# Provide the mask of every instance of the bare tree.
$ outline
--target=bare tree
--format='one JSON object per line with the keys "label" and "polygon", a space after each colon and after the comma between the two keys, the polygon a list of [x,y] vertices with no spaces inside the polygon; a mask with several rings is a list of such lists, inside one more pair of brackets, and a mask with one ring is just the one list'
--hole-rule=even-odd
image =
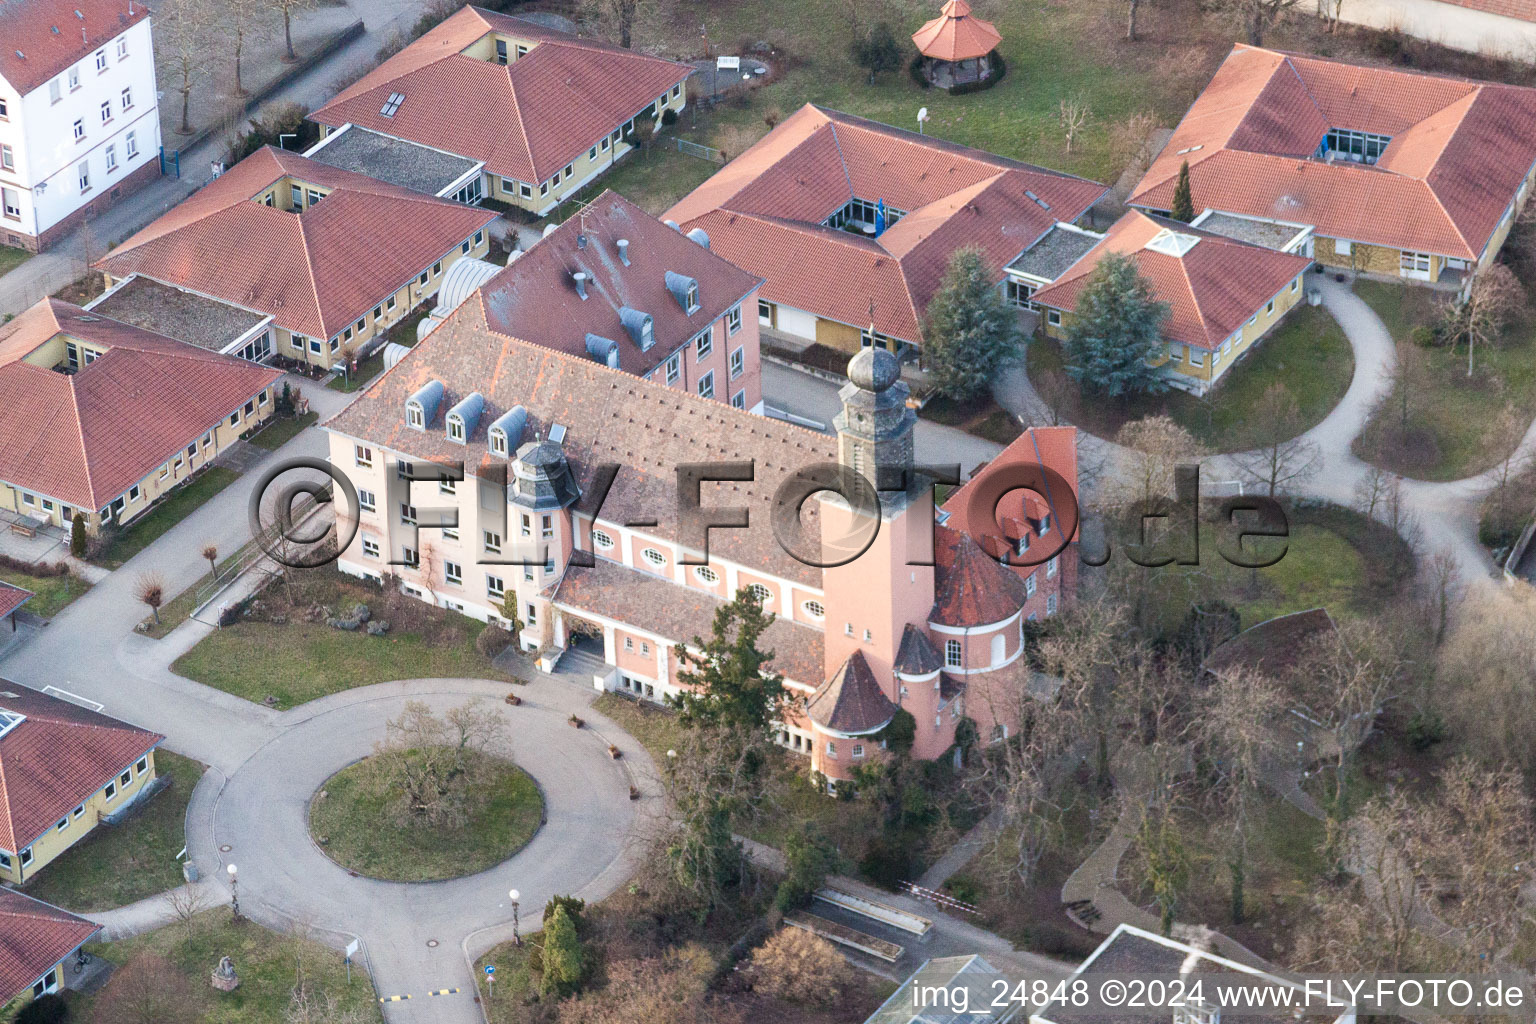
{"label": "bare tree", "polygon": [[787,1002],[828,1005],[836,1003],[841,995],[854,981],[853,967],[830,942],[803,928],[784,925],[753,952],[746,969],[754,989]]}
{"label": "bare tree", "polygon": [[1214,0],[1214,7],[1240,26],[1245,33],[1249,44],[1256,47],[1262,46],[1266,31],[1273,26],[1290,10],[1296,7],[1301,0]]}
{"label": "bare tree", "polygon": [[1468,356],[1467,376],[1471,377],[1475,370],[1475,353],[1478,344],[1495,344],[1512,319],[1525,305],[1525,290],[1507,265],[1496,263],[1481,271],[1474,277],[1467,296],[1463,301],[1445,306],[1443,329],[1453,348],[1462,341],[1466,340]]}
{"label": "bare tree", "polygon": [[163,898],[170,911],[186,932],[190,933],[194,919],[208,908],[210,901],[206,890],[196,885],[184,884],[165,893]]}
{"label": "bare tree", "polygon": [[1149,165],[1152,157],[1152,141],[1158,126],[1157,118],[1149,112],[1140,111],[1110,127],[1110,141],[1116,164],[1135,177],[1139,177]]}
{"label": "bare tree", "polygon": [[1179,465],[1198,461],[1207,454],[1206,449],[1184,428],[1167,416],[1157,415],[1128,423],[1117,433],[1116,440],[1119,444],[1136,452],[1139,457],[1132,471],[1124,475],[1118,484],[1115,503],[1141,509],[1150,508],[1161,500],[1175,496],[1175,471]]}
{"label": "bare tree", "polygon": [[1342,23],[1342,12],[1347,0],[1319,0],[1320,13],[1327,24],[1330,33],[1336,33]]}
{"label": "bare tree", "polygon": [[236,96],[243,97],[249,95],[242,81],[242,68],[243,50],[247,35],[256,29],[259,16],[271,9],[268,0],[222,0],[218,8],[220,16],[220,26],[226,39],[232,43],[230,56],[233,62],[233,91]]}
{"label": "bare tree", "polygon": [[579,0],[577,7],[578,18],[598,34],[609,39],[616,39],[623,48],[632,48],[636,28],[649,23],[656,13],[652,0]]}
{"label": "bare tree", "polygon": [[1137,19],[1141,0],[1128,0],[1127,23],[1126,39],[1129,41],[1137,41]]}
{"label": "bare tree", "polygon": [[1519,522],[1536,508],[1536,500],[1528,489],[1523,486],[1522,476],[1533,461],[1533,453],[1520,448],[1528,423],[1527,418],[1511,404],[1506,404],[1489,425],[1485,447],[1488,451],[1505,453],[1492,471],[1493,487],[1485,500],[1495,517]]}
{"label": "bare tree", "polygon": [[219,552],[217,544],[212,542],[208,542],[203,545],[201,552],[202,557],[210,563],[210,575],[217,575],[217,563]]}
{"label": "bare tree", "polygon": [[474,781],[479,777],[482,758],[503,733],[504,720],[499,712],[487,711],[474,700],[439,719],[424,702],[412,701],[405,705],[400,716],[387,722],[385,739],[378,744],[379,765],[390,792],[398,796],[398,808],[404,818],[439,825],[461,824],[467,812],[466,799]]}
{"label": "bare tree", "polygon": [[298,59],[293,47],[291,28],[291,22],[294,14],[310,9],[316,0],[265,0],[268,9],[281,15],[284,29],[285,53],[282,59],[288,63],[295,63]]}
{"label": "bare tree", "polygon": [[1065,150],[1069,155],[1073,150],[1074,141],[1086,126],[1091,116],[1091,110],[1086,101],[1080,94],[1061,100],[1059,104],[1059,119],[1065,142]]}
{"label": "bare tree", "polygon": [[308,984],[294,986],[289,1005],[284,1013],[283,1024],[367,1024],[372,1019],[367,1011],[359,1007],[344,1008],[333,995]]}
{"label": "bare tree", "polygon": [[210,73],[213,66],[213,9],[208,0],[176,0],[175,4],[165,4],[157,13],[155,30],[156,48],[160,63],[181,101],[181,115],[177,132],[189,136],[193,131],[189,117],[190,95]]}
{"label": "bare tree", "polygon": [[709,982],[715,966],[714,957],[700,945],[692,944],[668,950],[658,958],[621,960],[605,967],[608,985],[560,1002],[556,1019],[561,1024],[674,1024],[679,1021],[697,1021],[712,1024],[743,1024],[744,1012],[724,999],[710,999]]}
{"label": "bare tree", "polygon": [[1479,588],[1464,601],[1437,661],[1437,685],[1431,696],[1438,711],[1449,722],[1463,749],[1490,765],[1513,763],[1528,773],[1536,773],[1536,747],[1529,738],[1536,733],[1536,676],[1530,669],[1536,662],[1536,593],[1530,588]]}
{"label": "bare tree", "polygon": [[1243,474],[1265,488],[1270,498],[1285,490],[1290,483],[1310,477],[1321,461],[1321,447],[1303,436],[1305,424],[1297,401],[1282,382],[1277,381],[1264,392],[1249,412],[1245,442],[1251,449],[1232,456]]}
{"label": "bare tree", "polygon": [[165,594],[165,585],[164,578],[155,572],[145,572],[136,580],[134,593],[137,600],[150,607],[156,624],[160,623],[159,610],[163,603]]}
{"label": "bare tree", "polygon": [[95,1019],[103,1024],[195,1024],[203,1019],[200,996],[182,973],[164,958],[154,953],[145,952],[136,955],[114,973],[96,1002]]}

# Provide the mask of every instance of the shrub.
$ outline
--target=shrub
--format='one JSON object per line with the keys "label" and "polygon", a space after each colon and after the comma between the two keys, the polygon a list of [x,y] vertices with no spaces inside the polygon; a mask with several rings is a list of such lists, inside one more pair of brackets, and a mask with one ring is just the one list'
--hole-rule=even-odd
{"label": "shrub", "polygon": [[1414,713],[1407,722],[1406,737],[1411,747],[1420,753],[1448,738],[1448,729],[1442,717],[1434,710],[1422,710]]}
{"label": "shrub", "polygon": [[0,568],[7,569],[40,577],[54,577],[65,576],[71,571],[69,565],[63,561],[53,562],[40,562],[34,563],[5,554],[0,554]]}
{"label": "shrub", "polygon": [[496,625],[492,624],[486,626],[480,633],[476,639],[476,649],[480,654],[488,659],[494,659],[513,643],[513,637],[510,632]]}
{"label": "shrub", "polygon": [[557,909],[564,909],[579,933],[584,923],[584,912],[586,908],[586,901],[581,898],[567,895],[563,896],[558,895],[553,897],[546,903],[542,916],[542,922],[547,926]]}
{"label": "shrub", "polygon": [[882,835],[873,839],[859,863],[860,872],[870,881],[893,892],[912,875],[912,860],[910,848],[900,839]]}
{"label": "shrub", "polygon": [[925,73],[925,59],[922,53],[917,53],[908,64],[909,74],[915,83],[924,90],[931,88],[931,84]]}
{"label": "shrub", "polygon": [[84,513],[76,512],[71,523],[71,535],[70,546],[71,554],[77,558],[84,558],[87,548],[87,535]]}
{"label": "shrub", "polygon": [[992,73],[986,78],[978,81],[963,83],[955,86],[948,90],[950,96],[957,96],[982,91],[992,88],[1002,80],[1007,70],[1006,64],[998,52],[994,49],[989,56],[992,67]]}
{"label": "shrub", "polygon": [[1417,325],[1410,331],[1410,338],[1413,343],[1421,347],[1430,347],[1435,345],[1438,340],[1435,330],[1427,325]]}
{"label": "shrub", "polygon": [[563,906],[556,906],[545,925],[539,993],[541,997],[561,997],[576,990],[585,976],[587,958],[573,920]]}
{"label": "shrub", "polygon": [[14,1019],[16,1024],[65,1024],[71,1017],[68,1005],[59,995],[48,993],[34,1000],[23,1007]]}
{"label": "shrub", "polygon": [[672,126],[678,121],[678,115],[676,109],[668,106],[662,113],[661,122],[663,126]]}
{"label": "shrub", "polygon": [[790,1002],[828,1005],[835,1003],[853,978],[851,965],[829,942],[801,928],[790,926],[782,929],[770,937],[752,954],[746,970],[755,989],[774,998]]}

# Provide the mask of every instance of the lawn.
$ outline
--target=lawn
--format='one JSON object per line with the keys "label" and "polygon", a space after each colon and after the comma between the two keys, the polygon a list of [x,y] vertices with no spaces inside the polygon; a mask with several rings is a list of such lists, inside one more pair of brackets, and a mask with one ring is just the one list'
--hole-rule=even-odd
{"label": "lawn", "polygon": [[582,190],[573,202],[563,204],[551,219],[559,219],[570,214],[608,189],[614,190],[652,215],[659,216],[674,203],[719,170],[721,166],[704,158],[680,152],[673,138],[680,137],[706,144],[710,141],[707,127],[715,122],[707,114],[703,119],[704,123],[696,129],[687,127],[689,115],[685,114],[678,123],[665,129],[649,149],[628,154],[593,184]]}
{"label": "lawn", "polygon": [[0,581],[31,591],[35,594],[23,607],[23,611],[45,618],[51,618],[90,589],[90,584],[72,572],[65,575],[36,575],[12,568],[0,568]]}
{"label": "lawn", "polygon": [[299,416],[278,416],[269,421],[267,425],[248,439],[251,444],[269,451],[276,450],[289,441],[299,433],[317,421],[318,413],[312,411]]}
{"label": "lawn", "polygon": [[371,878],[407,882],[433,881],[470,875],[503,862],[527,844],[544,821],[543,798],[535,781],[511,762],[475,752],[471,757],[472,788],[465,798],[465,821],[461,824],[438,824],[411,817],[400,805],[402,799],[384,759],[410,758],[417,754],[390,751],[363,760],[330,777],[310,804],[309,829],[329,857],[343,867]]}
{"label": "lawn", "polygon": [[[276,708],[289,708],[331,693],[395,679],[449,677],[509,679],[476,649],[476,640],[485,624],[397,593],[385,595],[379,589],[343,577],[333,569],[290,574],[299,577],[290,606],[288,586],[273,584],[261,595],[267,616],[246,618],[209,635],[173,664],[174,672],[257,703],[272,697]],[[310,608],[319,605],[341,612],[359,602],[367,602],[376,617],[391,622],[393,627],[383,638],[335,629],[320,621],[305,621]],[[268,621],[275,614],[287,621]]]}
{"label": "lawn", "polygon": [[[1438,481],[1460,479],[1489,469],[1506,456],[1536,414],[1536,312],[1535,308],[1506,331],[1500,345],[1480,347],[1475,375],[1468,378],[1466,349],[1437,346],[1417,349],[1425,368],[1416,395],[1411,391],[1407,433],[1402,432],[1396,388],[1353,445],[1357,457],[1410,478]],[[1437,322],[1436,294],[1425,288],[1362,280],[1355,282],[1355,291],[1380,316],[1396,340],[1407,341],[1414,327]],[[1502,433],[1496,425],[1498,413],[1506,407],[1512,410],[1510,430]]]}
{"label": "lawn", "polygon": [[118,568],[239,478],[237,472],[221,466],[214,466],[204,470],[187,482],[169,493],[148,511],[142,514],[123,527],[92,560],[109,569]]}
{"label": "lawn", "polygon": [[[1299,306],[1224,377],[1204,399],[1181,391],[1116,399],[1083,395],[1074,383],[1061,376],[1060,417],[1095,435],[1112,439],[1125,423],[1150,415],[1167,414],[1213,451],[1233,451],[1250,447],[1246,432],[1253,426],[1247,415],[1264,391],[1278,381],[1294,396],[1307,430],[1321,420],[1337,405],[1348,388],[1354,371],[1353,354],[1341,329],[1328,312],[1320,307]],[[1028,345],[1029,373],[1047,399],[1051,396],[1044,382],[1065,369],[1065,354],[1058,342],[1041,336]]]}
{"label": "lawn", "polygon": [[0,246],[0,276],[18,267],[32,257],[34,254],[21,248],[9,246]]}
{"label": "lawn", "polygon": [[[1216,551],[1217,531],[1210,519],[1203,525],[1199,565],[1146,568],[1130,565],[1118,551],[1109,565],[1126,574],[1129,585],[1142,588],[1160,620],[1154,625],[1164,630],[1174,629],[1192,603],[1219,599],[1239,610],[1243,629],[1276,616],[1320,606],[1334,614],[1370,617],[1400,598],[1402,585],[1413,575],[1412,552],[1387,528],[1338,505],[1288,507],[1289,533],[1284,556],[1274,566],[1258,569],[1241,568],[1228,562]],[[1246,541],[1247,551],[1271,554],[1278,540]]]}
{"label": "lawn", "polygon": [[[88,951],[121,966],[144,954],[162,957],[183,977],[195,1018],[205,1024],[266,1024],[286,1020],[296,982],[301,976],[306,985],[335,999],[341,1012],[354,1014],[359,1022],[382,1021],[382,1015],[363,965],[353,964],[350,986],[340,953],[309,939],[271,932],[248,920],[235,924],[227,907],[202,912],[191,920],[118,942],[89,945]],[[114,1016],[108,1017],[111,987],[96,996],[73,1000],[75,1022],[87,1024],[119,1019],[120,1005],[113,1005]],[[217,993],[209,987],[209,974],[225,955],[230,957],[240,978],[241,986],[231,993]]]}
{"label": "lawn", "polygon": [[81,913],[112,909],[150,897],[183,884],[181,865],[176,857],[186,844],[186,810],[193,791],[206,768],[200,763],[162,749],[155,753],[157,774],[172,779],[171,786],[152,797],[132,818],[119,826],[98,825],[88,836],[51,863],[24,889],[27,895]]}

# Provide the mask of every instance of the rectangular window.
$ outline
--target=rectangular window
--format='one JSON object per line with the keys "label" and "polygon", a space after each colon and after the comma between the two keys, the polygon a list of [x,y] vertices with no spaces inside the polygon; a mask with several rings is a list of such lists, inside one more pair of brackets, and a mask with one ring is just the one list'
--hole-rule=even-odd
{"label": "rectangular window", "polygon": [[1033,596],[1036,591],[1037,586],[1036,573],[1032,572],[1025,580],[1026,598]]}
{"label": "rectangular window", "polygon": [[374,493],[370,490],[358,489],[357,493],[358,495],[359,511],[373,513],[376,508],[376,501]]}
{"label": "rectangular window", "polygon": [[945,663],[947,667],[960,667],[962,664],[962,647],[959,640],[949,639],[945,643]]}
{"label": "rectangular window", "polygon": [[128,43],[126,34],[117,40],[116,47],[116,56],[119,61],[126,58],[128,54]]}
{"label": "rectangular window", "polygon": [[83,140],[85,136],[85,132],[83,119],[75,119],[72,126],[73,138],[77,141]]}
{"label": "rectangular window", "polygon": [[136,485],[130,488],[128,501],[132,502],[137,502],[140,497],[140,486]]}
{"label": "rectangular window", "polygon": [[1057,612],[1059,600],[1057,594],[1053,593],[1047,596],[1046,609],[1047,616],[1053,615]]}
{"label": "rectangular window", "polygon": [[60,101],[62,92],[59,80],[55,79],[49,82],[50,103],[56,103]]}
{"label": "rectangular window", "polygon": [[21,212],[19,204],[20,200],[19,191],[8,188],[0,188],[0,209],[3,209],[3,215],[8,218],[15,219],[20,219]]}
{"label": "rectangular window", "polygon": [[307,192],[307,204],[311,207],[319,203],[325,194],[311,188]]}
{"label": "rectangular window", "polygon": [[88,163],[82,162],[77,168],[77,174],[79,189],[82,194],[88,192],[91,188],[89,168]]}
{"label": "rectangular window", "polygon": [[372,558],[378,558],[380,553],[380,548],[377,540],[364,536],[361,542],[362,552],[364,556]]}
{"label": "rectangular window", "polygon": [[116,782],[109,782],[104,788],[103,792],[105,800],[110,801],[115,798],[117,791],[117,786]]}
{"label": "rectangular window", "polygon": [[0,144],[0,169],[9,170],[14,170],[15,165],[14,160],[14,153],[12,147],[8,145]]}
{"label": "rectangular window", "polygon": [[1059,310],[1051,309],[1047,311],[1047,320],[1050,325],[1055,326],[1061,325],[1062,321],[1061,313]]}
{"label": "rectangular window", "polygon": [[1204,362],[1204,352],[1192,346],[1187,349],[1189,364],[1193,366],[1202,366]]}
{"label": "rectangular window", "polygon": [[700,396],[706,398],[714,398],[714,373],[711,371],[702,376],[699,381],[697,391]]}
{"label": "rectangular window", "polygon": [[525,183],[519,183],[518,194],[521,198],[531,198],[533,194],[533,189],[531,184]]}
{"label": "rectangular window", "polygon": [[737,305],[728,310],[726,317],[727,335],[732,335],[740,329],[742,320],[741,315],[741,306]]}
{"label": "rectangular window", "polygon": [[131,159],[138,155],[138,149],[135,131],[128,131],[125,137],[125,148],[126,156]]}
{"label": "rectangular window", "polygon": [[401,503],[400,510],[401,522],[406,525],[414,525],[416,522],[416,510],[414,506],[408,503]]}
{"label": "rectangular window", "polygon": [[505,588],[503,579],[496,576],[486,575],[487,595],[491,598],[499,600],[505,597]]}
{"label": "rectangular window", "polygon": [[432,271],[433,276],[439,276],[442,272],[442,262],[439,261],[433,264]]}
{"label": "rectangular window", "polygon": [[111,121],[113,116],[112,106],[109,100],[103,100],[99,106],[99,114],[101,123],[105,124]]}
{"label": "rectangular window", "polygon": [[486,550],[493,553],[498,553],[501,551],[502,539],[500,534],[490,531],[484,531],[484,541]]}
{"label": "rectangular window", "polygon": [[1059,566],[1059,556],[1054,556],[1047,562],[1046,571],[1047,578],[1052,578],[1057,574]]}
{"label": "rectangular window", "polygon": [[743,348],[737,348],[730,353],[729,360],[729,367],[731,379],[736,379],[740,377],[744,371],[744,366],[745,360]]}
{"label": "rectangular window", "polygon": [[742,409],[746,409],[745,396],[744,390],[738,391],[732,396],[731,402],[732,408]]}
{"label": "rectangular window", "polygon": [[676,382],[680,374],[680,355],[675,354],[666,362],[666,381],[669,385]]}
{"label": "rectangular window", "polygon": [[452,584],[460,584],[462,581],[462,568],[459,563],[451,561],[445,561],[444,566],[444,577],[446,582]]}
{"label": "rectangular window", "polygon": [[610,140],[606,135],[600,143],[600,148],[603,152],[607,152],[610,148]]}
{"label": "rectangular window", "polygon": [[419,567],[419,554],[415,549],[408,547],[402,547],[402,560],[405,565],[409,567]]}
{"label": "rectangular window", "polygon": [[471,247],[471,243],[469,240],[465,240],[461,245],[461,254],[469,254]]}
{"label": "rectangular window", "polygon": [[98,72],[102,72],[106,70],[108,66],[108,62],[105,49],[97,51],[95,55],[95,65]]}
{"label": "rectangular window", "polygon": [[360,445],[355,445],[355,461],[357,466],[362,467],[371,467],[373,463],[373,455],[371,447]]}
{"label": "rectangular window", "polygon": [[696,352],[696,360],[701,361],[709,356],[712,352],[712,335],[710,331],[706,331],[696,337],[694,341]]}
{"label": "rectangular window", "polygon": [[589,162],[596,159],[598,150],[596,146],[592,146],[589,150],[588,158]]}
{"label": "rectangular window", "polygon": [[68,86],[71,91],[77,90],[80,86],[80,73],[78,67],[71,67],[67,74],[68,82]]}
{"label": "rectangular window", "polygon": [[551,514],[544,514],[541,518],[541,539],[551,539],[554,535],[553,523]]}
{"label": "rectangular window", "polygon": [[105,161],[107,170],[110,171],[117,169],[118,161],[116,153],[115,144],[108,144],[105,148]]}

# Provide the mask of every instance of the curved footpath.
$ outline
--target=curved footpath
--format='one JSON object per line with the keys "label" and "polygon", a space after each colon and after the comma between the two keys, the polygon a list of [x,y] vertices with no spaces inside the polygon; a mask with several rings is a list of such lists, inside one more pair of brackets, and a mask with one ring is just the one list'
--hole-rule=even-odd
{"label": "curved footpath", "polygon": [[[1335,282],[1331,275],[1312,275],[1307,286],[1320,289],[1325,307],[1340,325],[1351,345],[1355,364],[1354,375],[1343,399],[1326,417],[1303,436],[1318,446],[1320,457],[1313,473],[1290,488],[1296,497],[1327,500],[1347,507],[1353,503],[1357,487],[1372,468],[1352,453],[1351,445],[1364,429],[1373,408],[1391,390],[1391,375],[1396,363],[1395,346],[1389,331],[1370,306],[1354,293],[1350,282]],[[1477,540],[1480,503],[1495,481],[1495,469],[1459,480],[1438,483],[1403,478],[1402,491],[1405,503],[1423,530],[1422,555],[1447,554],[1452,560],[1462,583],[1469,585],[1495,577],[1499,571]],[[1047,422],[1046,404],[1033,388],[1022,365],[1015,365],[1000,376],[994,393],[998,402],[1028,423]],[[1112,441],[1080,430],[1080,452],[1086,466],[1103,479],[1132,464],[1135,455]],[[1207,478],[1240,479],[1242,475],[1233,456],[1223,454],[1204,461]],[[1518,446],[1520,455],[1536,454],[1536,425],[1534,421]]]}

